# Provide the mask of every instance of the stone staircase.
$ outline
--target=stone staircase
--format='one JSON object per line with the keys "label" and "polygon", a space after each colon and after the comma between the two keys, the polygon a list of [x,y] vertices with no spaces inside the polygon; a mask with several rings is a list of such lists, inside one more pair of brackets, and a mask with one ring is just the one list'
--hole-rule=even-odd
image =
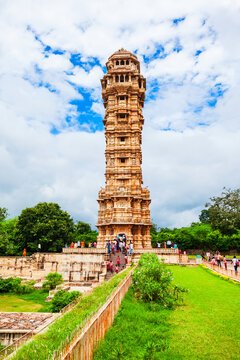
{"label": "stone staircase", "polygon": [[126,267],[125,262],[125,255],[120,252],[116,252],[116,254],[112,254],[112,252],[109,256],[109,261],[113,261],[114,266],[113,269],[114,270],[112,274],[110,271],[107,271],[107,273],[105,279],[108,280],[115,274],[115,267],[117,262],[117,258],[118,256],[120,257],[120,261],[119,272],[125,268]]}

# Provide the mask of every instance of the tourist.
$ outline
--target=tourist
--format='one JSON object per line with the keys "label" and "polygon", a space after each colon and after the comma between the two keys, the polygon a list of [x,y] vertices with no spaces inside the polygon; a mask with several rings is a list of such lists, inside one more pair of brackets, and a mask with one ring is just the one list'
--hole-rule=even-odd
{"label": "tourist", "polygon": [[211,259],[211,253],[210,252],[206,252],[207,260],[209,263]]}
{"label": "tourist", "polygon": [[70,247],[70,248],[74,248],[74,242],[71,242]]}
{"label": "tourist", "polygon": [[118,265],[116,265],[115,270],[116,274],[117,273],[119,272],[119,268]]}
{"label": "tourist", "polygon": [[120,266],[121,262],[120,257],[118,254],[117,261],[117,265]]}
{"label": "tourist", "polygon": [[80,245],[80,241],[78,239],[77,244],[77,248],[78,248],[82,247]]}
{"label": "tourist", "polygon": [[157,244],[157,248],[160,248],[161,246],[161,244],[158,240]]}
{"label": "tourist", "polygon": [[111,244],[109,239],[106,244],[107,251],[110,256],[111,250]]}
{"label": "tourist", "polygon": [[235,255],[234,256],[232,260],[232,263],[234,267],[235,273],[237,273],[238,269],[237,271],[239,264],[239,262]]}
{"label": "tourist", "polygon": [[129,255],[132,255],[133,253],[133,245],[132,241],[130,241],[129,248]]}
{"label": "tourist", "polygon": [[111,260],[109,263],[109,270],[112,274],[113,272],[113,263]]}
{"label": "tourist", "polygon": [[119,241],[119,246],[120,252],[122,252],[123,242],[121,241]]}
{"label": "tourist", "polygon": [[216,254],[216,258],[217,264],[220,268],[221,266],[221,257],[220,252],[217,252]]}
{"label": "tourist", "polygon": [[211,265],[216,265],[216,261],[214,256],[213,256],[211,261]]}
{"label": "tourist", "polygon": [[22,256],[24,256],[24,258],[27,254],[26,248],[24,248]]}
{"label": "tourist", "polygon": [[125,267],[128,263],[128,256],[126,254],[124,257],[125,263]]}
{"label": "tourist", "polygon": [[173,243],[169,240],[168,239],[166,245],[167,243],[167,248],[171,248],[172,244]]}
{"label": "tourist", "polygon": [[114,242],[112,242],[111,247],[112,251],[112,255],[113,253],[115,256],[116,250],[116,246]]}
{"label": "tourist", "polygon": [[225,255],[223,258],[223,262],[225,270],[227,270],[227,260]]}

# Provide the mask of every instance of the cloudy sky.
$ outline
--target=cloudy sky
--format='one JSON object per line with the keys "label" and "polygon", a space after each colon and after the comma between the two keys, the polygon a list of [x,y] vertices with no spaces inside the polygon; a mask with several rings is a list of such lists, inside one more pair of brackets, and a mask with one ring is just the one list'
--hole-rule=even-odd
{"label": "cloudy sky", "polygon": [[104,181],[104,129],[102,123],[104,112],[101,97],[100,79],[106,70],[105,63],[111,54],[122,47],[134,52],[141,62],[141,72],[147,79],[147,91],[144,112],[145,122],[143,136],[143,169],[144,185],[150,189],[152,201],[151,208],[151,218],[160,226],[183,226],[197,220],[199,213],[210,196],[221,194],[222,187],[239,188],[240,181],[240,0],[185,0],[101,0],[0,0],[0,206],[8,209],[10,217],[19,215],[23,209],[43,201],[57,202],[76,219],[86,221],[94,225],[97,219],[97,194]]}

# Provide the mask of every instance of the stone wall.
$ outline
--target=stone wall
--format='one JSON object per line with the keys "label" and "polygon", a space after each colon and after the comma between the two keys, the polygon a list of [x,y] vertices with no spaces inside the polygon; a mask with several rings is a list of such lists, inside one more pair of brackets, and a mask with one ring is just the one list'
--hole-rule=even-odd
{"label": "stone wall", "polygon": [[21,257],[0,257],[0,273],[2,277],[16,276],[31,279],[42,279],[50,272],[56,272],[61,273],[65,281],[83,282],[94,281],[98,281],[102,276],[104,277],[106,273],[105,254],[103,253],[82,252],[80,253],[36,253],[31,256]]}
{"label": "stone wall", "polygon": [[88,320],[84,327],[79,329],[71,340],[71,342],[67,343],[63,349],[55,353],[53,359],[76,360],[89,360],[93,359],[93,353],[95,348],[99,341],[103,339],[107,330],[109,329],[113,322],[115,316],[120,306],[122,300],[124,296],[128,290],[132,281],[130,272],[126,277],[113,293],[107,301],[98,311],[95,315]]}

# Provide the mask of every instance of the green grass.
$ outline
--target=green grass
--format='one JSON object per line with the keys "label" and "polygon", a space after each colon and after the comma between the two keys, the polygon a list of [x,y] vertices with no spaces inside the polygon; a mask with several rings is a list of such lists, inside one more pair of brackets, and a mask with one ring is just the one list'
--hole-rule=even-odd
{"label": "green grass", "polygon": [[171,310],[163,309],[158,305],[154,304],[149,304],[138,302],[134,297],[132,287],[126,295],[123,301],[120,309],[114,321],[112,328],[108,332],[104,341],[102,341],[94,355],[94,360],[113,360],[117,359],[136,360],[144,359],[148,360],[153,359],[153,355],[160,354],[169,346],[169,327],[168,323]]}
{"label": "green grass", "polygon": [[124,300],[121,309],[105,339],[101,344],[94,357],[95,360],[106,359],[106,360],[121,359],[130,360],[134,359],[155,360],[159,359],[168,360],[200,360],[209,359],[214,360],[227,359],[240,359],[240,310],[240,287],[235,284],[222,280],[200,267],[194,268],[175,266],[169,267],[174,275],[174,282],[189,289],[189,293],[185,297],[185,305],[180,307],[173,311],[157,308],[155,312],[145,304],[139,304],[135,301],[130,291]]}
{"label": "green grass", "polygon": [[43,360],[52,359],[54,352],[62,348],[73,336],[75,331],[83,326],[86,319],[97,311],[100,306],[104,304],[112,292],[128,273],[131,269],[127,269],[114,276],[111,280],[94,289],[88,296],[82,297],[77,305],[71,310],[59,318],[50,326],[46,332],[35,336],[33,340],[27,343],[17,350],[17,352],[10,358],[13,360]]}
{"label": "green grass", "polygon": [[21,295],[13,294],[1,294],[0,297],[0,311],[3,312],[49,312],[50,310],[49,311],[50,304],[45,302],[46,297],[48,296],[48,292],[44,292],[39,290],[34,290],[32,293],[28,294]]}

